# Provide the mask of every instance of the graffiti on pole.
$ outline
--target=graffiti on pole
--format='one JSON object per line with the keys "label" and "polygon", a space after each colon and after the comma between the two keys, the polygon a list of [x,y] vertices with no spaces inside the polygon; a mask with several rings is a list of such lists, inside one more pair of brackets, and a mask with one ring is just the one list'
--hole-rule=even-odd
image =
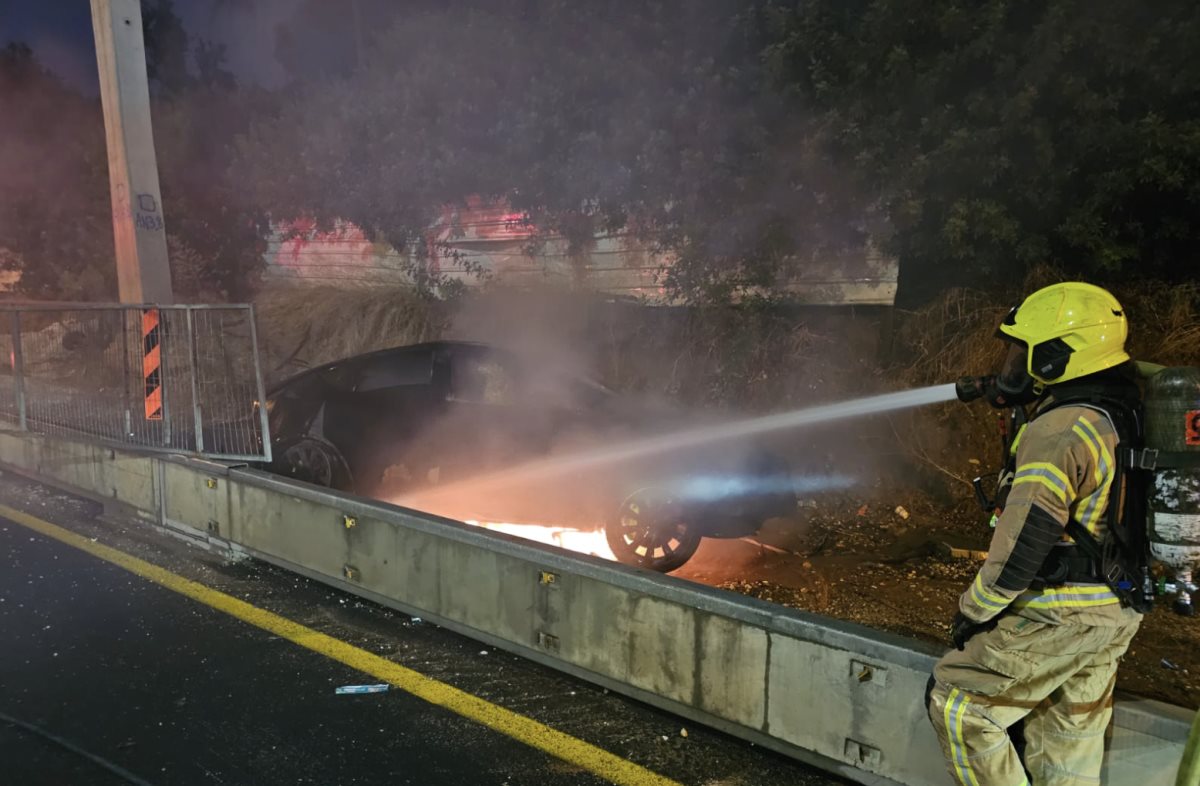
{"label": "graffiti on pole", "polygon": [[153,195],[145,193],[137,194],[137,209],[134,214],[136,228],[151,231],[162,231],[165,225]]}

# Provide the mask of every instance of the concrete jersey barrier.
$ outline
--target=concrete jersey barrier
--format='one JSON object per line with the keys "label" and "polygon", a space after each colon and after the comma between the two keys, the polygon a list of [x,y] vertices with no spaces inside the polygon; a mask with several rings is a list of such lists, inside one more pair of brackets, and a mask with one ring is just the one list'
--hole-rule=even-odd
{"label": "concrete jersey barrier", "polygon": [[[907,639],[586,556],[576,555],[415,511],[324,491],[256,472],[197,460],[136,454],[97,445],[0,432],[0,464],[125,509],[180,536],[209,547],[242,552],[432,622],[862,783],[946,786],[951,782],[924,710],[924,690],[938,650]],[[1172,786],[1194,713],[1182,708],[1142,699],[1118,700],[1104,783],[1114,786]]]}

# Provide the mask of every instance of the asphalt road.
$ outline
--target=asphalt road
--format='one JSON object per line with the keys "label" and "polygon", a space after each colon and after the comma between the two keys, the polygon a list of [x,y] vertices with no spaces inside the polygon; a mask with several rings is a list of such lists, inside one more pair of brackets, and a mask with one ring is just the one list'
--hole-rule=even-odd
{"label": "asphalt road", "polygon": [[609,783],[588,769],[587,752],[598,748],[640,766],[630,782],[703,786],[772,786],[843,783],[802,765],[430,625],[250,560],[232,563],[132,522],[100,520],[98,506],[6,474],[0,477],[0,503],[285,618],[570,736],[573,744],[557,757],[512,739],[503,722],[490,728],[396,688],[374,695],[335,695],[336,686],[379,682],[373,677],[43,534],[10,517],[0,520],[0,784],[71,786],[75,784],[427,784],[431,786],[507,786]]}

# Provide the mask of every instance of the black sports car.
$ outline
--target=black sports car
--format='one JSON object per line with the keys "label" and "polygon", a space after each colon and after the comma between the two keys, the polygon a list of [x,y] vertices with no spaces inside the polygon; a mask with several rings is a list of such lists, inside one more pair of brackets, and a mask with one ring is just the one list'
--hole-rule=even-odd
{"label": "black sports car", "polygon": [[[587,445],[599,445],[687,426],[678,413],[617,395],[597,383],[480,343],[440,341],[373,352],[308,370],[272,388],[266,397],[274,459],[268,470],[311,483],[365,495],[392,496],[419,493]],[[586,473],[511,502],[492,492],[482,504],[507,511],[509,503],[539,506],[541,516],[584,518],[603,525],[613,553],[623,562],[665,572],[677,569],[691,557],[703,537],[744,537],[755,533],[766,519],[794,512],[796,499],[784,463],[756,446],[722,444],[684,456]]]}

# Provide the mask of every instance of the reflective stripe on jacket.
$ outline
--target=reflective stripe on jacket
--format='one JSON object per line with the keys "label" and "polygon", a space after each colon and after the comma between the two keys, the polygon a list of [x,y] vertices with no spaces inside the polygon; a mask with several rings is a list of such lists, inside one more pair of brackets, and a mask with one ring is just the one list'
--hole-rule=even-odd
{"label": "reflective stripe on jacket", "polygon": [[1022,431],[1016,453],[1016,471],[1004,508],[997,520],[987,560],[959,601],[962,612],[976,621],[986,621],[1010,607],[1021,616],[1049,623],[1068,621],[1089,624],[1115,624],[1137,613],[1121,607],[1118,598],[1103,584],[1080,583],[1032,589],[1035,576],[1056,543],[1071,542],[1065,530],[1068,519],[1076,520],[1101,539],[1107,530],[1105,517],[1116,472],[1115,454],[1118,436],[1106,413],[1088,406],[1066,405],[1036,416]]}

